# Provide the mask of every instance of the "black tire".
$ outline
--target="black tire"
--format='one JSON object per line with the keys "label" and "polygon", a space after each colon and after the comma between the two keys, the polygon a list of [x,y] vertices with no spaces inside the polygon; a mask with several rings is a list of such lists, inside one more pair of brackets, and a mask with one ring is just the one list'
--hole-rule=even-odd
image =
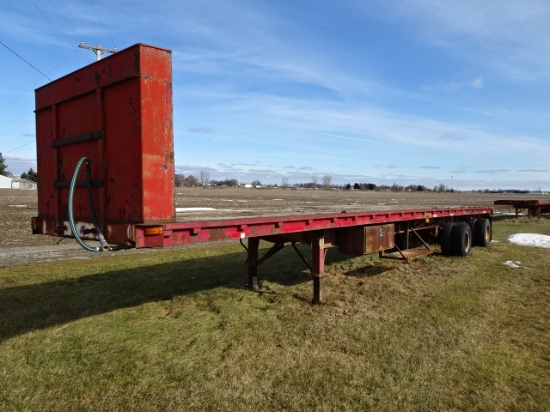
{"label": "black tire", "polygon": [[453,254],[452,245],[452,233],[455,226],[455,222],[446,222],[442,227],[439,237],[442,255],[446,256],[450,256]]}
{"label": "black tire", "polygon": [[478,229],[477,228],[479,224],[479,221],[475,218],[473,218],[469,223],[472,235],[472,247],[478,245],[476,234]]}
{"label": "black tire", "polygon": [[469,223],[464,222],[459,223],[453,228],[451,236],[451,242],[454,256],[455,255],[464,257],[469,255],[471,251],[472,241],[472,234]]}
{"label": "black tire", "polygon": [[484,218],[479,218],[474,232],[475,244],[478,246],[487,247],[492,239],[492,227],[490,219]]}

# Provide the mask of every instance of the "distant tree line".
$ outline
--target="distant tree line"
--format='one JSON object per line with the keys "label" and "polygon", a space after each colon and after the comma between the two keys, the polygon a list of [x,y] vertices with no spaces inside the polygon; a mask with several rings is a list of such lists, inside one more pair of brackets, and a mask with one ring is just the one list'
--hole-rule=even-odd
{"label": "distant tree line", "polygon": [[477,191],[477,192],[482,193],[497,193],[520,194],[527,194],[531,192],[528,190],[521,190],[513,189],[503,190],[505,189],[491,190],[487,189],[481,190],[482,189],[478,190]]}
{"label": "distant tree line", "polygon": [[[409,192],[422,192],[451,193],[457,190],[450,188],[443,184],[435,185],[432,189],[420,184],[411,184],[406,186],[395,183],[391,185],[377,185],[373,183],[359,183],[340,185],[336,185],[332,184],[332,176],[326,175],[321,177],[314,175],[310,182],[290,184],[288,176],[283,176],[281,185],[275,184],[269,186],[273,187],[311,189],[319,189],[330,190],[334,189],[347,190],[374,191]],[[199,186],[222,187],[238,187],[240,182],[236,179],[210,180],[209,172],[201,171],[198,177],[193,175],[185,176],[182,174],[175,174],[175,183],[176,187],[195,187]],[[517,189],[505,190],[501,189],[495,190],[484,189],[476,191],[480,193],[509,193],[524,194],[531,192],[528,190],[515,190]],[[255,180],[250,183],[251,187],[259,188],[263,186],[260,180]],[[31,168],[28,174],[31,174],[32,170]]]}
{"label": "distant tree line", "polygon": [[378,191],[384,191],[401,192],[405,191],[410,192],[436,192],[440,193],[447,192],[454,192],[454,189],[449,189],[443,183],[430,189],[422,185],[410,184],[412,185],[405,186],[394,183],[393,185],[377,185],[373,183],[355,183],[354,185],[348,184],[343,187],[346,190],[351,190]]}
{"label": "distant tree line", "polygon": [[197,177],[193,175],[185,176],[182,174],[175,174],[174,180],[176,188],[177,187],[194,187],[199,185],[199,181]]}
{"label": "distant tree line", "polygon": [[236,179],[214,180],[210,180],[207,176],[203,175],[202,179],[193,175],[184,176],[183,174],[175,174],[175,179],[174,177],[176,187],[186,187],[209,186],[232,187],[238,187],[238,182]]}
{"label": "distant tree line", "polygon": [[[454,189],[448,189],[443,183],[430,189],[422,185],[413,185],[403,186],[395,183],[392,185],[377,185],[373,183],[360,183],[341,185],[336,185],[332,184],[332,176],[324,175],[319,183],[319,176],[313,176],[311,182],[297,183],[292,185],[293,188],[312,189],[322,189],[327,190],[336,189],[351,190],[374,191],[387,191],[400,192],[404,191],[413,192],[454,192]],[[238,187],[240,182],[236,179],[214,180],[209,180],[209,173],[201,170],[199,177],[192,175],[175,174],[175,183],[176,187],[190,187],[205,186],[216,187]],[[289,183],[289,178],[285,176],[282,179],[281,187],[277,184],[271,185],[274,187],[288,188],[292,186]],[[258,188],[263,186],[260,180],[254,180],[249,184],[253,187]]]}
{"label": "distant tree line", "polygon": [[38,174],[32,169],[34,168],[30,168],[28,172],[24,173],[22,173],[20,177],[23,179],[24,179],[37,183],[38,181]]}

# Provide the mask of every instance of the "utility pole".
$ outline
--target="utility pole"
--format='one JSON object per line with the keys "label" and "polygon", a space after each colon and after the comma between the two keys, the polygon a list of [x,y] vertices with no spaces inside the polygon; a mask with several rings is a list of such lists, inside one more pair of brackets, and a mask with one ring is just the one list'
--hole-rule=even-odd
{"label": "utility pole", "polygon": [[116,53],[116,48],[111,49],[103,48],[98,44],[97,46],[91,46],[83,44],[83,42],[80,42],[79,47],[82,48],[92,50],[96,56],[96,61],[98,61],[101,59],[101,55],[106,52],[112,53]]}

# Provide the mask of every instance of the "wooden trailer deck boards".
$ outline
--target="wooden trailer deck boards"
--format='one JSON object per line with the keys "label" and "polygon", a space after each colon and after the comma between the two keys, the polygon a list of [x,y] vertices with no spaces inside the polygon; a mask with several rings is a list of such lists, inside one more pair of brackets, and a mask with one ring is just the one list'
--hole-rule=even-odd
{"label": "wooden trailer deck boards", "polygon": [[[85,243],[85,239],[99,239],[102,246],[99,250],[109,250],[109,244],[137,248],[155,248],[232,239],[240,240],[246,250],[250,287],[258,287],[258,266],[275,254],[286,244],[291,244],[314,276],[314,303],[323,303],[321,281],[327,248],[338,247],[342,253],[355,255],[393,251],[406,260],[433,252],[429,244],[440,243],[443,255],[468,256],[472,246],[486,246],[491,239],[491,218],[494,208],[485,206],[433,207],[416,208],[399,206],[311,205],[277,208],[228,209],[222,212],[206,208],[176,212],[175,204],[171,74],[171,51],[157,47],[137,44],[48,84],[36,90],[36,123],[39,184],[39,213],[32,221],[33,233],[75,238],[87,250],[96,251]],[[311,259],[304,257],[295,243],[307,244],[311,249]],[[259,245],[262,240],[273,245],[264,256],[259,256]]]}

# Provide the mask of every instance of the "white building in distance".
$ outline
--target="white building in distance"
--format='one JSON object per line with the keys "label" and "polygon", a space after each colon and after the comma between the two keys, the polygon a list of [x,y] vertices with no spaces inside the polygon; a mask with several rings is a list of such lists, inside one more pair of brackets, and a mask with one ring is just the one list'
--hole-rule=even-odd
{"label": "white building in distance", "polygon": [[11,189],[12,187],[12,178],[1,175],[0,176],[0,189]]}
{"label": "white building in distance", "polygon": [[0,189],[15,189],[30,190],[34,190],[38,188],[36,183],[26,179],[23,179],[17,176],[7,177],[0,174]]}

